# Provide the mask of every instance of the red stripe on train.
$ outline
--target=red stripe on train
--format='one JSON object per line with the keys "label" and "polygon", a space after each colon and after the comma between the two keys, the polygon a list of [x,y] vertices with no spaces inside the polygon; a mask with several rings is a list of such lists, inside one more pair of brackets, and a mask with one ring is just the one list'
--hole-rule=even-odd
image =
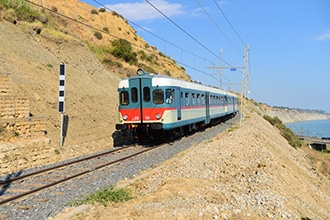
{"label": "red stripe on train", "polygon": [[[162,117],[165,111],[170,110],[176,110],[176,108],[143,108],[142,112],[143,118],[143,120],[157,120]],[[119,111],[122,117],[123,117],[126,115],[128,116],[127,121],[140,121],[141,119],[140,113],[141,113],[139,108],[134,108],[136,109],[120,109]],[[157,115],[160,116],[158,119],[156,117]]]}

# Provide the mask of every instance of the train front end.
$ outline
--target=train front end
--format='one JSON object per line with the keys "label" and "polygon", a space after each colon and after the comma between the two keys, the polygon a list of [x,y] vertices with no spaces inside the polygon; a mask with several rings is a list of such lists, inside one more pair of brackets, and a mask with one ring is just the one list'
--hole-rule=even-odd
{"label": "train front end", "polygon": [[116,129],[124,133],[131,130],[136,140],[144,140],[146,136],[153,138],[162,134],[164,118],[164,114],[167,115],[171,108],[164,106],[166,97],[171,98],[171,94],[165,94],[164,89],[152,85],[154,75],[150,75],[139,68],[137,75],[123,80],[119,84],[118,90],[119,96],[119,122],[116,126]]}

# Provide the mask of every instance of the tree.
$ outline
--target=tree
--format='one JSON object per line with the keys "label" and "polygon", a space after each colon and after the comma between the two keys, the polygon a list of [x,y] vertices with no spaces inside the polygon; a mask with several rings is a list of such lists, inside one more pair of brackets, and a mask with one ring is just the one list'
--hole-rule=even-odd
{"label": "tree", "polygon": [[125,60],[125,62],[129,63],[130,65],[138,63],[137,62],[137,54],[132,51],[132,48],[131,43],[124,39],[120,39],[112,42],[113,49],[112,50],[111,54],[116,57]]}

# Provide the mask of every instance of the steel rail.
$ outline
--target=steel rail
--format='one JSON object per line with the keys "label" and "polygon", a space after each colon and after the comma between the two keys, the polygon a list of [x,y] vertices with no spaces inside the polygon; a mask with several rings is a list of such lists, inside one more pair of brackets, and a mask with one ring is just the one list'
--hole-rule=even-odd
{"label": "steel rail", "polygon": [[[110,163],[105,163],[101,165],[86,170],[76,174],[62,179],[57,181],[37,188],[20,194],[0,201],[0,205],[10,202],[28,195],[53,186],[59,184],[86,174],[102,168],[119,162],[123,161],[141,154],[159,147],[160,146],[156,146],[156,147],[146,149],[137,153],[124,157],[114,161],[108,162]],[[63,166],[58,166],[61,167]]]}
{"label": "steel rail", "polygon": [[110,151],[109,151],[94,155],[79,159],[61,164],[51,167],[42,169],[37,171],[19,176],[11,178],[6,180],[0,181],[0,186],[3,185],[7,185],[11,183],[25,178],[39,174],[45,172],[63,167],[67,166],[84,161],[102,156],[116,152],[124,149],[132,147],[134,145],[130,145],[128,146]]}

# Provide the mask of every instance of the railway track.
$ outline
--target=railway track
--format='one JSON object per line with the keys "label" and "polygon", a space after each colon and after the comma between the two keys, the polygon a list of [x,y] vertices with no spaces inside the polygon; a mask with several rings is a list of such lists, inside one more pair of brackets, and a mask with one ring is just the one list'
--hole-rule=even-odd
{"label": "railway track", "polygon": [[151,150],[155,148],[134,147],[136,145],[131,145],[124,147],[79,159],[43,169],[33,172],[5,179],[0,181],[0,186],[2,190],[0,194],[0,205],[14,201],[33,194],[40,191],[82,176],[84,175],[111,165],[124,161]]}
{"label": "railway track", "polygon": [[[123,179],[130,178],[138,174],[143,170],[151,168],[160,163],[167,160],[192,146],[209,139],[224,131],[239,120],[239,115],[219,125],[180,139],[169,143],[163,143],[158,145],[146,144],[143,146],[139,146],[127,148],[117,148],[117,153],[112,151],[109,157],[102,162],[101,157],[87,164],[81,163],[74,166],[75,174],[90,170],[89,172],[50,187],[16,199],[10,202],[0,204],[0,219],[9,220],[36,219],[47,219],[59,213],[66,207],[68,203],[91,193],[98,189],[114,185]],[[0,202],[4,200],[17,195],[45,185],[45,182],[49,184],[74,174],[73,171],[66,174],[61,170],[65,167],[49,170],[32,177],[22,178],[23,174],[26,175],[31,171],[22,171],[22,173],[17,173],[7,178],[6,183],[4,177],[0,177]],[[137,155],[123,161],[115,162],[118,159],[127,157],[133,154]],[[103,164],[100,163],[113,163],[103,168],[95,169]],[[44,180],[37,183],[38,179]],[[21,179],[16,178],[15,176],[20,177]],[[97,158],[100,154],[94,157]]]}

